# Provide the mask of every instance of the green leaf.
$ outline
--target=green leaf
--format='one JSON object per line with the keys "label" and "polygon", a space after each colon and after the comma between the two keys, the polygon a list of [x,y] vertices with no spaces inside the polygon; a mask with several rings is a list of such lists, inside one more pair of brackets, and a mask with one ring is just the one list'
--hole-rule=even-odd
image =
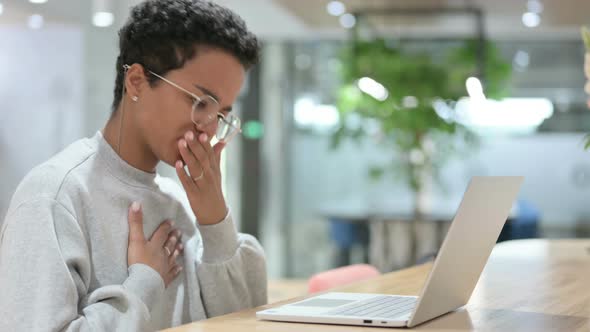
{"label": "green leaf", "polygon": [[384,172],[385,174],[385,169],[381,167],[373,166],[369,168],[369,178],[370,176],[371,180],[376,181],[383,177]]}
{"label": "green leaf", "polygon": [[583,26],[581,29],[581,34],[587,51],[590,52],[590,31],[587,27]]}
{"label": "green leaf", "polygon": [[[401,181],[414,191],[422,187],[419,165],[412,164],[409,160],[410,152],[417,149],[425,152],[425,162],[434,169],[432,176],[439,181],[440,170],[450,158],[469,154],[476,146],[477,136],[467,128],[449,119],[443,120],[432,106],[435,99],[453,103],[465,94],[465,80],[478,72],[477,55],[478,43],[471,39],[459,43],[447,54],[434,56],[417,51],[411,48],[405,48],[399,43],[394,47],[382,39],[369,40],[353,40],[342,52],[341,85],[337,92],[337,106],[340,117],[340,127],[332,136],[331,148],[336,148],[345,140],[361,143],[361,139],[370,135],[378,140],[377,145],[391,149],[392,160],[389,165],[378,165],[368,170],[369,176],[373,179],[382,177],[384,173],[391,173],[396,181]],[[511,73],[511,65],[503,58],[495,45],[488,41],[486,47],[485,87],[488,97],[501,97],[506,94]],[[358,79],[368,77],[380,83],[390,94],[385,101],[379,101],[358,88]],[[413,96],[417,101],[416,107],[404,107],[407,96]],[[349,115],[360,119],[361,125],[351,127]],[[427,140],[430,145],[423,145]]]}

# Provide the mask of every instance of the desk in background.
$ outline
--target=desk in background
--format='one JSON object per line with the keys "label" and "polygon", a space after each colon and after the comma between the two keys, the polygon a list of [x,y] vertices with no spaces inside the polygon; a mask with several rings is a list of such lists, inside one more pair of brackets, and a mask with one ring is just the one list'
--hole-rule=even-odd
{"label": "desk in background", "polygon": [[[324,218],[330,222],[330,236],[336,245],[337,255],[334,262],[334,266],[343,266],[351,264],[350,258],[353,245],[360,244],[363,250],[364,262],[375,266],[380,270],[386,272],[413,265],[436,254],[442,244],[448,228],[456,213],[456,204],[445,202],[440,202],[432,208],[432,212],[423,215],[417,221],[414,214],[407,206],[388,209],[380,208],[371,208],[357,204],[334,204],[322,208],[319,212]],[[537,225],[540,217],[535,207],[525,200],[519,199],[513,208],[498,238],[498,242],[516,239],[534,238],[538,236]],[[399,254],[405,251],[399,244],[407,240],[407,259],[400,259]],[[425,234],[427,241],[419,241],[419,236],[423,239]],[[428,233],[434,234],[429,238]],[[425,248],[418,248],[425,245]]]}
{"label": "desk in background", "polygon": [[[573,332],[590,330],[590,259],[590,240],[521,240],[504,242],[496,246],[470,301],[465,307],[421,325],[411,330],[438,331],[526,331],[537,332],[566,331]],[[297,332],[304,331],[364,331],[371,332],[387,330],[383,328],[273,322],[256,320],[256,311],[303,299],[302,297],[206,320],[166,330],[170,332],[225,331]],[[418,295],[431,267],[430,263],[386,274],[376,278],[351,285],[335,290],[346,292],[382,293],[406,295]],[[411,329],[398,329],[405,332]]]}

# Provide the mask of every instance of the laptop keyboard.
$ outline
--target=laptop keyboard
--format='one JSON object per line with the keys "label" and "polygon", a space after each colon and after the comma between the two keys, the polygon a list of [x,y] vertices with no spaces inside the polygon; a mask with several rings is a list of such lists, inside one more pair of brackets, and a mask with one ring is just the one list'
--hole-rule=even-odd
{"label": "laptop keyboard", "polygon": [[377,296],[377,297],[356,303],[354,306],[347,306],[343,308],[338,308],[326,313],[326,315],[345,316],[371,317],[392,319],[409,313],[413,310],[417,302],[417,298],[396,296]]}

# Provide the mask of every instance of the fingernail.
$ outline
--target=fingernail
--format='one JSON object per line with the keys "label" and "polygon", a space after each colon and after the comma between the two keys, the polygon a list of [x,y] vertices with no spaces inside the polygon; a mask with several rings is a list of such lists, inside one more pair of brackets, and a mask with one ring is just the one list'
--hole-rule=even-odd
{"label": "fingernail", "polygon": [[175,224],[175,222],[173,221],[169,221],[169,224],[172,228]]}
{"label": "fingernail", "polygon": [[178,246],[181,251],[184,247],[183,244],[179,244],[179,246]]}
{"label": "fingernail", "polygon": [[176,160],[176,167],[178,168],[182,168],[182,163],[179,159],[177,162]]}
{"label": "fingernail", "polygon": [[192,132],[190,131],[188,132],[187,132],[185,136],[187,139],[188,140],[192,141],[194,138],[194,136]]}
{"label": "fingernail", "polygon": [[187,148],[187,142],[185,140],[181,140],[181,143],[184,148]]}
{"label": "fingernail", "polygon": [[181,266],[177,268],[177,273],[181,272],[183,269],[183,267]]}
{"label": "fingernail", "polygon": [[133,201],[131,208],[132,206],[132,211],[136,213],[140,211],[141,207],[141,204],[139,202],[135,201],[134,203]]}
{"label": "fingernail", "polygon": [[207,134],[201,134],[200,137],[201,142],[206,142],[208,138]]}

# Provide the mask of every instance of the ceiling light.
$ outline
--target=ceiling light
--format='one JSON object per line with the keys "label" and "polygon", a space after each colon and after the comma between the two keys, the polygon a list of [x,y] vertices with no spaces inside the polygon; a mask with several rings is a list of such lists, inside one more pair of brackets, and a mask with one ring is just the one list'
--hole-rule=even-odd
{"label": "ceiling light", "polygon": [[534,28],[532,27],[537,27],[540,23],[541,19],[539,15],[535,13],[531,12],[527,12],[523,14],[522,19],[523,24],[527,27]]}
{"label": "ceiling light", "polygon": [[3,12],[3,6],[0,2],[0,16]]}
{"label": "ceiling light", "polygon": [[47,2],[49,0],[29,0],[30,3],[38,4],[42,4]]}
{"label": "ceiling light", "polygon": [[345,13],[346,12],[346,8],[344,4],[342,2],[338,1],[332,1],[327,4],[326,9],[329,14],[333,16],[339,16]]}
{"label": "ceiling light", "polygon": [[93,16],[93,24],[98,27],[107,27],[112,25],[114,21],[114,16],[112,13],[108,12],[95,12]]}
{"label": "ceiling light", "polygon": [[347,13],[340,16],[339,20],[342,27],[346,28],[350,28],[354,27],[356,23],[356,19],[355,16],[349,13]]}
{"label": "ceiling light", "polygon": [[34,14],[30,16],[29,15],[28,22],[27,21],[29,28],[34,29],[41,29],[44,23],[44,17],[38,14]]}
{"label": "ceiling light", "polygon": [[113,8],[113,4],[111,0],[92,0],[92,14],[93,12],[92,21],[93,25],[97,27],[107,27],[112,25],[114,21]]}

